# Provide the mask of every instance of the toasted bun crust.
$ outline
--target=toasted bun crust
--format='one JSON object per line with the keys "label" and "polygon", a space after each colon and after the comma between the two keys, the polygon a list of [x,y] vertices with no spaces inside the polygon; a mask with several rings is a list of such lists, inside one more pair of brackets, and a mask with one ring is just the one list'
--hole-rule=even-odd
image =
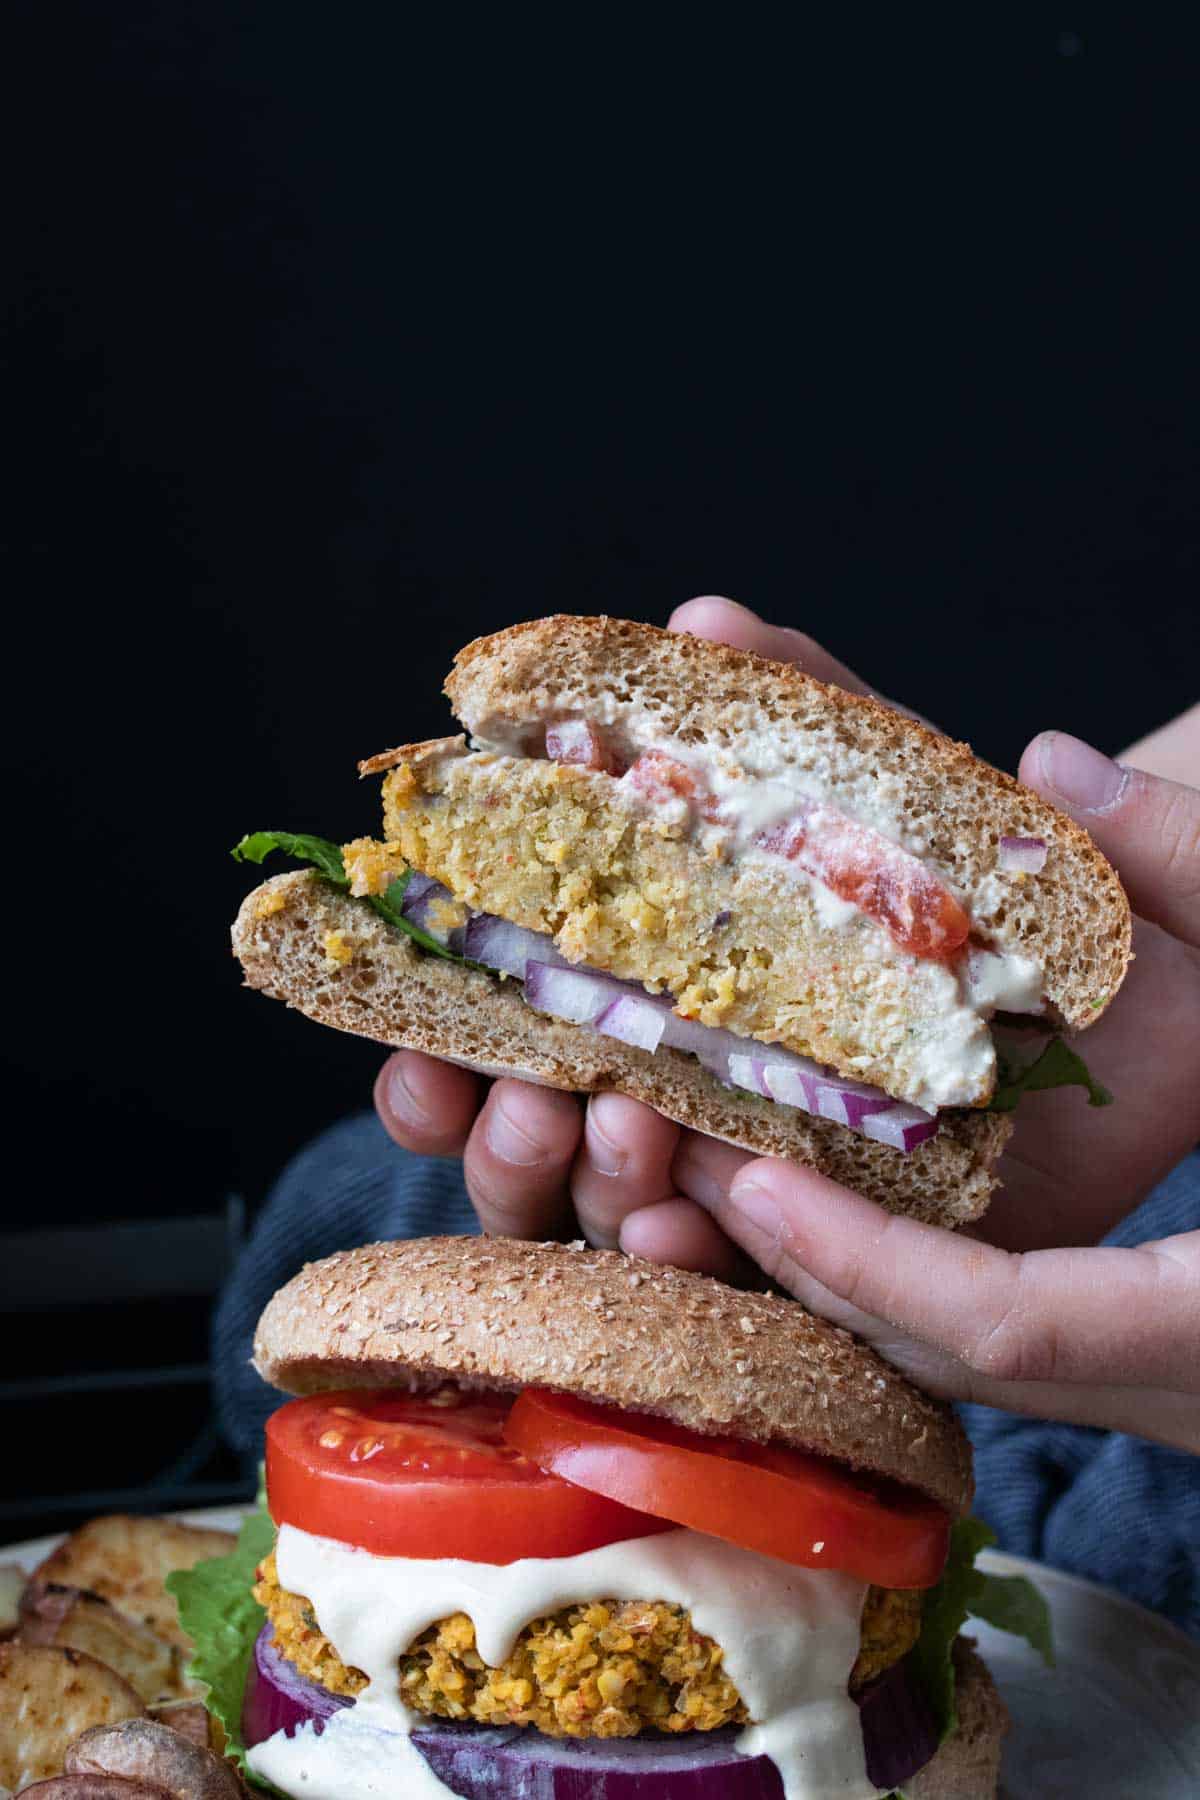
{"label": "toasted bun crust", "polygon": [[847,1332],[809,1314],[794,1300],[733,1289],[711,1278],[607,1251],[506,1239],[443,1237],[367,1245],[310,1264],[272,1298],[258,1323],[253,1362],[264,1379],[290,1392],[452,1379],[504,1390],[546,1387],[670,1419],[686,1428],[808,1448],[920,1489],[957,1514],[968,1504],[972,1490],[970,1445],[950,1408],[929,1399]]}
{"label": "toasted bun crust", "polygon": [[620,619],[560,615],[519,625],[469,644],[458,656],[445,688],[457,715],[474,736],[491,737],[564,714],[598,716],[599,705],[615,696],[636,696],[639,706],[656,714],[662,735],[721,745],[748,730],[783,737],[833,728],[843,754],[860,758],[902,780],[906,821],[929,843],[929,856],[966,892],[994,870],[1001,835],[1044,837],[1051,851],[1043,871],[1014,885],[1005,900],[1004,925],[1045,970],[1047,999],[1062,1021],[1079,1030],[1096,1021],[1121,984],[1130,955],[1131,920],[1127,899],[1112,868],[1083,829],[1006,774],[975,758],[967,745],[954,742],[879,702],[821,683],[794,667],[702,639]]}
{"label": "toasted bun crust", "polygon": [[[410,1047],[457,1061],[490,1075],[511,1074],[572,1092],[617,1091],[644,1101],[670,1119],[758,1154],[778,1156],[808,1165],[854,1188],[894,1212],[953,1227],[983,1214],[997,1181],[995,1165],[1013,1127],[1009,1116],[974,1111],[945,1113],[938,1135],[907,1156],[830,1121],[725,1088],[692,1058],[671,1050],[651,1054],[539,1014],[526,1004],[517,985],[416,951],[408,939],[379,918],[366,903],[343,895],[312,872],[302,871],[274,877],[246,897],[233,928],[233,943],[249,985],[285,1001],[315,1020],[397,1047]],[[336,962],[326,952],[334,933],[348,962]]]}
{"label": "toasted bun crust", "polygon": [[954,1647],[958,1727],[927,1766],[904,1785],[912,1800],[996,1800],[1003,1742],[1011,1720],[988,1669],[976,1652],[972,1640],[959,1638]]}

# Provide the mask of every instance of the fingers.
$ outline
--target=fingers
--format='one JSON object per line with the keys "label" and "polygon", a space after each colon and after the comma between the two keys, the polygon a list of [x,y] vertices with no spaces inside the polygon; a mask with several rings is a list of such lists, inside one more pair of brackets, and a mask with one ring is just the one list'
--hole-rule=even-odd
{"label": "fingers", "polygon": [[730,1190],[739,1173],[757,1160],[752,1154],[695,1133],[684,1133],[672,1170],[680,1192],[705,1210],[727,1238],[736,1242],[749,1262],[773,1282],[788,1289],[808,1310],[874,1341],[877,1322],[830,1291],[808,1273],[781,1259],[781,1244],[776,1234],[759,1230],[750,1221],[738,1217],[730,1205]]}
{"label": "fingers", "polygon": [[1117,763],[1070,734],[1051,731],[1037,737],[1023,753],[1019,778],[1084,825],[1119,871],[1135,911],[1194,946],[1200,946],[1200,791]]}
{"label": "fingers", "polygon": [[[1133,1249],[1046,1250],[1017,1255],[885,1212],[827,1178],[779,1161],[762,1159],[748,1164],[733,1178],[720,1224],[750,1252],[767,1242],[776,1278],[790,1288],[809,1277],[824,1285],[835,1297],[950,1355],[990,1386],[1012,1383],[1154,1385],[1194,1393],[1200,1390],[1200,1232]],[[969,1378],[960,1391],[973,1392]]]}
{"label": "fingers", "polygon": [[420,1154],[443,1156],[461,1155],[479,1105],[479,1079],[471,1072],[415,1051],[403,1050],[389,1057],[380,1071],[374,1087],[374,1102],[380,1119],[392,1138],[403,1147]]}
{"label": "fingers", "polygon": [[467,1141],[464,1157],[464,1174],[469,1195],[485,1234],[544,1239],[565,1235],[570,1226],[569,1176],[582,1134],[582,1113],[572,1095],[511,1079],[496,1081]]}
{"label": "fingers", "polygon": [[776,660],[794,663],[818,679],[864,696],[873,692],[863,680],[806,634],[793,628],[770,625],[738,602],[718,596],[704,596],[692,599],[675,609],[669,621],[669,629],[736,646]]}
{"label": "fingers", "polygon": [[1200,702],[1121,752],[1120,762],[1189,785],[1196,785],[1200,759]]}
{"label": "fingers", "polygon": [[683,604],[675,610],[668,622],[668,628],[730,645],[781,661],[794,663],[806,673],[852,693],[873,697],[887,706],[937,730],[936,726],[900,703],[886,698],[804,632],[792,628],[770,625],[740,603],[720,596],[700,596]]}
{"label": "fingers", "polygon": [[624,1252],[678,1267],[712,1275],[732,1283],[739,1283],[746,1273],[745,1262],[729,1239],[698,1205],[684,1198],[673,1198],[636,1210],[625,1219],[620,1232],[620,1247]]}
{"label": "fingers", "polygon": [[675,1192],[669,1170],[680,1128],[636,1100],[611,1092],[593,1095],[587,1109],[584,1134],[572,1176],[571,1191],[583,1236],[596,1247],[617,1248],[623,1223],[630,1213],[673,1196]]}

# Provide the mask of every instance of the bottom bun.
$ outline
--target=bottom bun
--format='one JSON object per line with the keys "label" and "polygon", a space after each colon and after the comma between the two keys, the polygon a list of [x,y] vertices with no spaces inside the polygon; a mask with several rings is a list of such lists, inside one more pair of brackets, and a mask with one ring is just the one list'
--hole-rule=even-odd
{"label": "bottom bun", "polygon": [[[233,944],[249,985],[293,1006],[312,1019],[399,1048],[413,1048],[458,1062],[489,1075],[508,1074],[573,1092],[617,1091],[647,1103],[667,1118],[756,1154],[777,1156],[812,1167],[896,1212],[953,1228],[984,1213],[997,1182],[995,1165],[1013,1127],[1006,1116],[978,1111],[949,1111],[936,1136],[907,1155],[826,1120],[723,1085],[693,1058],[674,1049],[648,1053],[608,1037],[540,1015],[525,1003],[519,985],[417,950],[408,937],[310,871],[275,876],[246,897],[233,928]],[[327,941],[337,933],[338,959],[327,955]]]}
{"label": "bottom bun", "polygon": [[959,1638],[954,1647],[958,1727],[929,1764],[905,1784],[909,1800],[996,1800],[1003,1743],[1011,1719],[988,1668],[977,1653],[972,1640]]}

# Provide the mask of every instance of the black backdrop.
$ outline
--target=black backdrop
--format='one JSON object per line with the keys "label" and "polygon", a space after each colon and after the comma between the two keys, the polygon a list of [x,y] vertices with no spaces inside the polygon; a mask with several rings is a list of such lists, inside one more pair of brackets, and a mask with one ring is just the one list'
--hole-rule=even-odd
{"label": "black backdrop", "polygon": [[5,1053],[12,1158],[35,1151],[33,1180],[10,1189],[42,1223],[206,1210],[231,1186],[256,1199],[283,1158],[318,1126],[366,1100],[378,1056],[239,991],[225,931],[248,877],[226,854],[244,829],[279,824],[343,837],[374,828],[377,797],[354,779],[357,756],[446,726],[439,685],[454,648],[478,632],[551,610],[605,610],[658,620],[690,592],[723,590],[823,636],[841,655],[1011,768],[1032,731],[1056,723],[1115,748],[1196,697],[1196,45],[1160,22],[899,13],[784,29],[771,8],[660,16],[606,9],[520,17],[513,10],[323,7],[125,2],[24,8],[6,57],[16,144],[8,163],[5,235],[13,286],[7,724],[12,727]]}

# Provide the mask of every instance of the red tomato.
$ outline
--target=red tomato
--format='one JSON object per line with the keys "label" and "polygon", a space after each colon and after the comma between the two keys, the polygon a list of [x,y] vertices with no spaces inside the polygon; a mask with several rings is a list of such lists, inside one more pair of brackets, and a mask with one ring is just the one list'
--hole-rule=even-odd
{"label": "red tomato", "polygon": [[504,1565],[527,1557],[561,1557],[664,1530],[664,1523],[546,1473],[505,1442],[503,1428],[512,1403],[509,1396],[464,1393],[448,1387],[423,1398],[385,1389],[332,1392],[291,1401],[269,1417],[266,1429],[266,1468],[269,1505],[273,1520],[380,1554],[420,1558],[453,1558]]}
{"label": "red tomato", "polygon": [[601,731],[587,720],[568,719],[547,725],[545,733],[546,756],[551,760],[616,775],[621,773],[620,761],[615,752],[606,742]]}
{"label": "red tomato", "polygon": [[948,888],[916,858],[877,833],[833,809],[809,804],[783,823],[759,834],[755,841],[759,847],[789,859],[885,928],[901,949],[919,958],[947,961],[958,955],[970,931],[970,918]]}
{"label": "red tomato", "polygon": [[[971,928],[968,915],[944,883],[913,856],[878,833],[830,807],[808,801],[784,822],[759,833],[754,841],[759,848],[786,858],[883,926],[902,950],[917,957],[948,962],[959,954]],[[659,751],[644,752],[626,772],[630,786],[656,805],[682,798],[708,822],[722,822],[720,803],[690,766]]]}
{"label": "red tomato", "polygon": [[885,1587],[927,1588],[940,1579],[948,1548],[951,1519],[935,1502],[897,1484],[857,1475],[828,1459],[779,1446],[757,1445],[726,1437],[707,1437],[660,1420],[600,1406],[566,1395],[527,1390],[518,1397],[505,1427],[506,1439],[539,1466],[596,1493],[757,1552],[801,1566],[839,1570]]}
{"label": "red tomato", "polygon": [[660,751],[650,750],[641,754],[626,772],[626,778],[635,790],[653,803],[660,804],[679,799],[685,800],[707,820],[714,822],[718,819],[719,805],[700,778],[687,764]]}

